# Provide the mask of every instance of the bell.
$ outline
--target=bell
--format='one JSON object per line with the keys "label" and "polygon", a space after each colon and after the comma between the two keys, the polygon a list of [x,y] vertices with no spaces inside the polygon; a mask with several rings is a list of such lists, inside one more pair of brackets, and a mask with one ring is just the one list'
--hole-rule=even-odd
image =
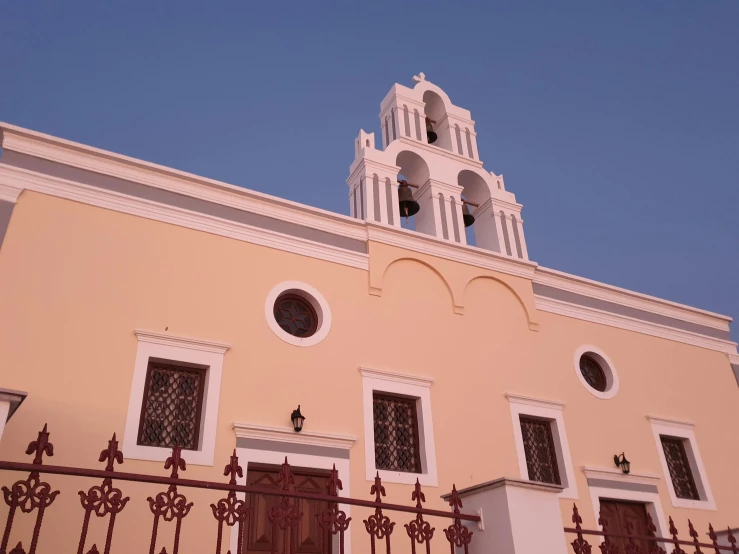
{"label": "bell", "polygon": [[418,203],[413,199],[413,195],[411,189],[408,185],[400,185],[398,188],[399,211],[401,216],[408,217],[415,215],[419,211],[420,207]]}
{"label": "bell", "polygon": [[474,224],[475,218],[471,212],[468,204],[464,203],[462,211],[463,213],[463,217],[464,227],[468,227]]}
{"label": "bell", "polygon": [[429,118],[427,116],[425,120],[426,124],[427,139],[429,144],[433,144],[437,140],[438,136],[433,129],[432,124],[433,121]]}

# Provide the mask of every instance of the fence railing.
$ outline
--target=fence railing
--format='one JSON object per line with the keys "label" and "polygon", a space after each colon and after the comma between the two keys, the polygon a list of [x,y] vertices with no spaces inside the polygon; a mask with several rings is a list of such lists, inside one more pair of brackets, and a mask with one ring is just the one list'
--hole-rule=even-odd
{"label": "fence railing", "polygon": [[564,532],[577,535],[571,544],[575,554],[591,554],[593,547],[584,536],[592,536],[602,554],[668,554],[669,549],[669,554],[688,554],[680,545],[694,549],[694,554],[704,554],[702,548],[708,553],[720,554],[725,553],[739,554],[739,548],[730,528],[728,529],[727,538],[729,546],[718,544],[718,536],[710,523],[707,535],[711,543],[699,541],[700,536],[689,519],[688,522],[690,541],[678,539],[678,531],[671,516],[669,520],[669,531],[671,538],[656,536],[656,528],[650,514],[647,512],[647,536],[633,534],[633,523],[627,522],[627,533],[611,532],[609,524],[601,512],[598,522],[602,530],[587,530],[582,528],[582,519],[575,504],[573,507],[572,522],[575,524],[575,528],[565,527]]}
{"label": "fence railing", "polygon": [[[268,509],[266,514],[272,528],[271,553],[276,554],[279,533],[286,554],[294,554],[297,526],[302,516],[297,501],[302,499],[328,502],[328,507],[316,516],[327,544],[336,537],[340,554],[344,554],[344,537],[352,519],[340,508],[341,504],[374,508],[374,512],[363,521],[374,554],[377,541],[384,543],[387,554],[391,554],[391,538],[396,524],[384,511],[415,514],[415,518],[404,525],[413,554],[419,545],[429,554],[435,530],[423,516],[447,518],[452,522],[443,531],[452,554],[460,547],[466,554],[473,534],[461,521],[479,521],[481,517],[461,513],[462,503],[454,486],[449,503],[453,511],[424,509],[425,496],[418,481],[412,494],[413,506],[384,503],[385,489],[378,474],[370,490],[375,500],[365,500],[339,496],[342,484],[335,467],[329,474],[326,495],[295,491],[293,474],[286,457],[278,475],[279,489],[237,484],[237,477],[244,477],[235,449],[223,473],[229,479],[227,483],[193,480],[180,477],[187,467],[180,448],[174,447],[163,468],[170,471],[170,477],[118,472],[114,466],[124,462],[115,434],[98,458],[107,464],[103,470],[46,465],[42,458],[55,455],[46,425],[26,450],[26,454],[34,456],[32,463],[0,461],[0,470],[28,472],[28,477],[2,489],[9,510],[0,546],[0,554],[35,554],[46,511],[60,494],[50,483],[41,480],[41,473],[102,479],[101,483],[79,493],[83,516],[77,554],[101,554],[96,543],[86,550],[87,536],[91,515],[109,520],[102,554],[110,554],[116,519],[129,504],[130,499],[115,485],[113,480],[166,485],[166,489],[146,499],[153,518],[149,554],[155,554],[160,523],[175,523],[171,554],[179,554],[182,524],[194,506],[179,489],[187,487],[227,492],[225,496],[209,506],[217,524],[214,534],[215,554],[222,554],[224,528],[238,526],[236,554],[243,554],[245,547],[243,543],[244,531],[252,515],[252,508],[237,493],[257,494],[280,497],[279,502]],[[28,551],[24,550],[22,540],[8,553],[7,549],[15,518],[19,512],[27,514],[35,512],[36,517]],[[168,554],[164,545],[158,554]]]}

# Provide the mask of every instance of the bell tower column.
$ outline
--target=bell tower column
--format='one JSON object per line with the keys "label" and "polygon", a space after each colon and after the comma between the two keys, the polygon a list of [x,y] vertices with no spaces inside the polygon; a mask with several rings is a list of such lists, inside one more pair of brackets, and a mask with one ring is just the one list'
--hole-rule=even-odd
{"label": "bell tower column", "polygon": [[459,214],[452,215],[451,199],[454,199],[455,204],[461,205],[461,198],[462,186],[449,184],[433,179],[428,179],[418,190],[414,195],[420,206],[419,212],[416,216],[416,230],[445,240],[455,241],[454,222],[460,218]]}
{"label": "bell tower column", "polygon": [[382,223],[399,227],[400,223],[397,193],[397,181],[398,167],[374,161],[365,156],[356,164],[347,182],[350,188],[350,212],[354,217],[368,221]]}

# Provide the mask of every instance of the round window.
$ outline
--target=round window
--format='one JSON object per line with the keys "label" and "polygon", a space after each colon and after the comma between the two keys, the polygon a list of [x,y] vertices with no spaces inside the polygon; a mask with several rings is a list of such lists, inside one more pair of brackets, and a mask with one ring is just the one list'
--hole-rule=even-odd
{"label": "round window", "polygon": [[580,359],[579,365],[581,374],[589,386],[600,392],[605,392],[607,387],[607,379],[605,373],[598,362],[592,357],[584,354]]}
{"label": "round window", "polygon": [[593,345],[583,345],[574,352],[574,368],[578,378],[588,392],[601,399],[608,399],[614,397],[619,388],[619,378],[613,363],[605,353]]}
{"label": "round window", "polygon": [[295,337],[304,338],[310,337],[315,334],[318,327],[318,318],[315,309],[309,301],[302,297],[295,294],[287,293],[279,296],[276,300],[274,306],[274,317],[278,325],[287,333]]}

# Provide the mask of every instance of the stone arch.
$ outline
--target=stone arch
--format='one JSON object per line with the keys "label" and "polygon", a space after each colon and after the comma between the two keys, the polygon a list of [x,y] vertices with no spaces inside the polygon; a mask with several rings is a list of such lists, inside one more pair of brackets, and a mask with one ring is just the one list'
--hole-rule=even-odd
{"label": "stone arch", "polygon": [[426,162],[420,155],[408,150],[403,150],[396,155],[396,165],[400,167],[399,173],[407,180],[412,183],[421,186],[427,182],[430,176],[429,168]]}
{"label": "stone arch", "polygon": [[530,330],[538,331],[538,323],[532,319],[532,308],[528,306],[526,302],[520,294],[508,283],[504,280],[495,277],[491,275],[478,275],[471,278],[464,286],[464,291],[465,297],[470,284],[474,281],[482,279],[489,279],[504,286],[516,299],[523,310],[525,316]]}
{"label": "stone arch", "polygon": [[474,171],[465,169],[458,174],[457,180],[457,184],[463,187],[462,195],[468,200],[481,205],[488,201],[492,196],[490,186],[486,179],[478,173]]}

